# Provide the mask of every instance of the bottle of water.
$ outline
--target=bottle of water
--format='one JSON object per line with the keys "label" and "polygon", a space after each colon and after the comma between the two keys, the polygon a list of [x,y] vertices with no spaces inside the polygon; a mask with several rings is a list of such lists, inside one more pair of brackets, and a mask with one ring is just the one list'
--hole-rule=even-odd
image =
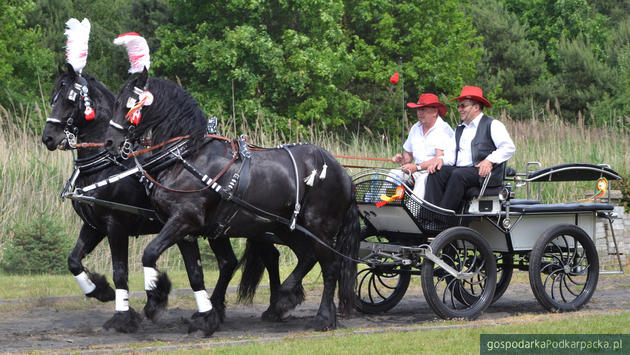
{"label": "bottle of water", "polygon": [[366,193],[364,199],[365,197],[365,202],[376,202],[380,201],[380,191],[379,186],[380,184],[379,179],[379,175],[375,173],[372,177],[370,184],[370,187]]}

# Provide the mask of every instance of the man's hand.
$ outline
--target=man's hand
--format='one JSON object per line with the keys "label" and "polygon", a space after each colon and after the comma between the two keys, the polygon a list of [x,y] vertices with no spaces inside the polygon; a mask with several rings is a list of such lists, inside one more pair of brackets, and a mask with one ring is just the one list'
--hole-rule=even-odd
{"label": "man's hand", "polygon": [[402,164],[403,162],[403,156],[401,154],[397,154],[392,157],[392,162],[394,162],[396,164]]}
{"label": "man's hand", "polygon": [[484,178],[490,173],[492,169],[493,163],[486,159],[485,159],[478,164],[474,166],[479,169],[479,176],[484,177]]}
{"label": "man's hand", "polygon": [[426,167],[427,173],[432,174],[439,170],[440,170],[443,165],[443,159],[439,158],[436,157],[426,162],[428,163]]}
{"label": "man's hand", "polygon": [[410,163],[402,165],[401,169],[404,171],[408,171],[412,174],[418,171],[416,164],[412,163]]}

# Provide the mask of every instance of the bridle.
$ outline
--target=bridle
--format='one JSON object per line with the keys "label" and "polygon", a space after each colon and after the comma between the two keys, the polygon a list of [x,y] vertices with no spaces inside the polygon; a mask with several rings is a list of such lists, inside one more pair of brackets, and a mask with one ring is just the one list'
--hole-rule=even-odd
{"label": "bridle", "polygon": [[[52,117],[48,117],[46,120],[47,123],[57,124],[63,126],[65,135],[67,139],[68,145],[71,149],[75,149],[77,144],[77,138],[79,131],[79,127],[75,125],[75,122],[79,117],[82,102],[85,108],[84,114],[85,120],[93,120],[95,116],[92,106],[92,101],[88,94],[89,91],[86,79],[79,74],[77,77],[77,82],[74,82],[69,91],[67,99],[76,103],[71,115],[64,120]],[[58,99],[59,93],[58,91],[57,93],[51,101],[51,106],[54,106]],[[79,96],[82,100],[76,100]]]}
{"label": "bridle", "polygon": [[121,155],[125,160],[133,154],[133,144],[138,138],[136,134],[136,129],[140,121],[142,114],[142,107],[151,105],[153,102],[153,96],[146,88],[142,89],[138,87],[134,86],[133,91],[135,95],[130,95],[127,100],[126,106],[129,110],[125,116],[129,121],[130,124],[127,129],[120,124],[110,119],[109,125],[125,133],[125,140],[123,143],[121,150]]}

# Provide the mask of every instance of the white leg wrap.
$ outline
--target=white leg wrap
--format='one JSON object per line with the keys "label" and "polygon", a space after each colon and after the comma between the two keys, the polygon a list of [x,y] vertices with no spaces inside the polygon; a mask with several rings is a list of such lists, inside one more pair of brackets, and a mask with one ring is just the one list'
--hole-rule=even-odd
{"label": "white leg wrap", "polygon": [[115,311],[119,312],[120,311],[129,311],[129,296],[128,290],[124,289],[116,289],[115,292]]}
{"label": "white leg wrap", "polygon": [[155,289],[157,280],[158,280],[158,272],[155,268],[149,267],[144,267],[144,272],[145,290],[147,291]]}
{"label": "white leg wrap", "polygon": [[212,310],[212,306],[207,293],[204,289],[200,291],[195,291],[194,294],[197,304],[199,313],[203,313]]}
{"label": "white leg wrap", "polygon": [[96,286],[89,278],[86,272],[84,271],[74,277],[77,281],[84,294],[88,294],[95,290]]}

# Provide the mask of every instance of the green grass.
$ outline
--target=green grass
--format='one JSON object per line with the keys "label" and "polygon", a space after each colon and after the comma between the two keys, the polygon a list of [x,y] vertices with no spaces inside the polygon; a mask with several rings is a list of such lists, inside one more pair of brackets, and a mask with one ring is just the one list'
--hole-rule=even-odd
{"label": "green grass", "polygon": [[[63,296],[82,295],[81,290],[72,276],[68,274],[58,275],[9,275],[0,273],[0,299],[24,299],[57,296]],[[186,272],[181,270],[167,270],[168,275],[171,280],[173,289],[190,289]],[[321,271],[318,264],[307,275],[304,280],[305,287],[318,287],[322,284]],[[144,291],[144,277],[142,273],[129,273],[129,291]],[[204,269],[205,284],[208,289],[212,289],[218,277],[218,270]],[[293,269],[293,265],[286,264],[280,267],[281,280],[285,279]],[[237,286],[241,277],[240,270],[237,270],[230,283],[231,286]],[[264,273],[260,285],[269,285],[267,273]],[[111,270],[105,276],[113,288]]]}
{"label": "green grass", "polygon": [[[616,314],[599,315],[585,314],[560,315],[558,314],[534,316],[527,319],[506,318],[490,322],[444,322],[388,329],[379,329],[374,333],[362,334],[353,329],[340,330],[326,333],[314,333],[310,332],[291,334],[272,341],[257,342],[256,339],[235,339],[231,345],[220,345],[230,339],[209,340],[202,343],[190,344],[191,350],[179,349],[175,351],[157,352],[162,354],[171,353],[202,354],[298,354],[402,354],[406,353],[421,354],[478,354],[480,350],[480,334],[627,334],[630,330],[630,312],[620,312]],[[166,345],[158,342],[131,346],[139,351],[144,347]],[[630,349],[630,344],[624,344],[626,349]]]}
{"label": "green grass", "polygon": [[[69,201],[61,201],[59,194],[72,170],[72,153],[59,151],[49,152],[41,142],[41,137],[30,132],[27,124],[15,125],[10,122],[27,122],[28,118],[13,119],[16,114],[0,109],[0,223],[0,260],[6,247],[13,240],[12,225],[29,223],[33,215],[48,214],[63,222],[64,230],[69,240],[76,241],[81,224]],[[613,127],[598,127],[588,126],[581,122],[570,124],[549,113],[539,112],[530,120],[514,120],[508,117],[498,117],[504,122],[516,144],[518,150],[508,164],[521,173],[528,161],[540,161],[543,167],[569,162],[606,163],[626,176],[630,165],[630,136]],[[319,145],[336,154],[354,156],[389,158],[400,150],[397,131],[390,134],[379,134],[364,130],[342,135],[334,132],[297,131],[289,137],[277,132],[266,132],[254,121],[249,125],[245,119],[241,126],[235,128],[232,122],[222,120],[219,128],[221,133],[232,138],[242,133],[249,135],[249,142],[262,146],[273,146],[284,142],[307,141]],[[595,191],[595,182],[573,183],[542,183],[544,202],[571,202],[584,198],[584,191]],[[102,273],[112,268],[108,243],[101,243],[83,262],[91,270]],[[141,254],[151,237],[131,238],[129,246],[129,263],[131,272],[141,272]],[[170,248],[158,260],[158,267],[167,270],[184,270],[180,255],[176,248]],[[393,167],[391,163],[360,161],[345,158],[339,160],[345,164]],[[283,264],[292,264],[295,260],[291,253],[284,248],[281,260]],[[238,252],[242,251],[244,243],[241,239],[232,242]],[[39,122],[45,121],[46,109],[34,111],[41,116]],[[518,199],[525,197],[525,189],[516,189]],[[352,176],[363,169],[352,168],[347,170]],[[211,255],[206,242],[201,242],[206,251],[204,255]]]}

